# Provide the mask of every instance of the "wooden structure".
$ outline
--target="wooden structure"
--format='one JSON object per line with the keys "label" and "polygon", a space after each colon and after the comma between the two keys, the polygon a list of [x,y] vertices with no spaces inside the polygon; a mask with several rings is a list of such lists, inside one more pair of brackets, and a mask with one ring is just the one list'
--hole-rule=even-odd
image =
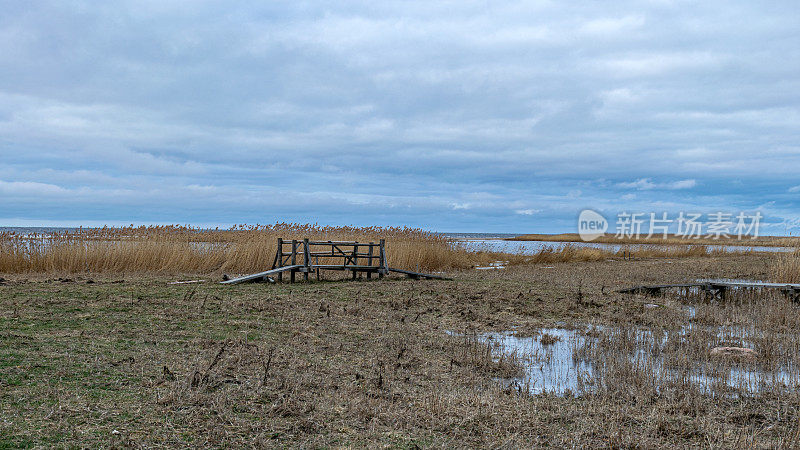
{"label": "wooden structure", "polygon": [[308,239],[298,240],[286,240],[279,238],[277,249],[271,270],[223,281],[222,284],[233,284],[263,281],[276,282],[272,275],[279,281],[283,280],[284,273],[288,272],[290,282],[295,282],[297,273],[302,273],[304,281],[308,281],[311,273],[315,274],[317,280],[322,279],[322,270],[351,271],[353,281],[365,273],[368,280],[375,274],[380,278],[391,272],[401,273],[413,279],[446,279],[439,276],[408,271],[389,267],[386,254],[384,238],[377,243],[372,242],[366,243],[351,241],[312,241]]}
{"label": "wooden structure", "polygon": [[800,302],[800,284],[784,283],[775,283],[755,281],[733,280],[698,280],[697,282],[689,283],[668,284],[636,286],[617,291],[621,293],[639,293],[654,296],[660,295],[665,289],[698,289],[705,292],[709,298],[724,300],[729,290],[734,289],[776,289],[780,291],[794,302]]}

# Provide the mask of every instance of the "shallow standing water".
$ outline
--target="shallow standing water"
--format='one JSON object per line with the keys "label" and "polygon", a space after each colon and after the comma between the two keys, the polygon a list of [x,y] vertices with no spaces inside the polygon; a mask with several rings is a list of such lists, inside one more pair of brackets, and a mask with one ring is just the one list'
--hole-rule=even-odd
{"label": "shallow standing water", "polygon": [[[587,248],[597,248],[616,252],[624,248],[629,249],[646,248],[660,245],[658,244],[614,244],[587,242],[527,241],[510,241],[502,239],[465,239],[456,241],[458,245],[472,251],[486,251],[528,255],[537,253],[546,248],[558,249],[568,246]],[[786,247],[752,246],[729,246],[707,246],[710,250],[717,249],[722,249],[728,252],[743,252],[747,251],[768,252],[789,252],[795,249]]]}
{"label": "shallow standing water", "polygon": [[[664,382],[691,385],[708,394],[723,393],[727,395],[754,395],[767,389],[794,390],[800,386],[800,371],[791,364],[784,364],[773,370],[765,370],[757,366],[729,365],[718,366],[706,360],[698,360],[688,371],[670,367],[662,353],[667,347],[668,339],[678,340],[701,329],[711,330],[719,337],[737,337],[747,344],[752,345],[753,330],[719,327],[702,327],[691,322],[672,336],[663,331],[657,332],[643,328],[634,330],[633,335],[627,338],[636,343],[634,350],[627,354],[625,349],[600,351],[593,357],[589,356],[592,348],[601,348],[598,344],[603,338],[631,331],[591,325],[581,329],[543,328],[536,335],[519,337],[512,332],[490,333],[481,336],[485,341],[493,343],[498,356],[500,352],[508,355],[513,354],[522,361],[524,376],[503,381],[531,394],[579,395],[591,392],[606,381],[607,364],[615,358],[625,358],[622,365],[628,364],[637,373],[652,377],[651,381],[657,385]],[[684,312],[690,318],[694,317],[695,307],[684,307]]]}
{"label": "shallow standing water", "polygon": [[568,391],[577,392],[582,380],[591,373],[591,366],[583,361],[577,361],[574,357],[574,350],[585,342],[585,337],[580,331],[555,328],[546,328],[538,331],[554,337],[559,340],[549,345],[542,344],[541,335],[526,337],[517,337],[511,332],[486,334],[485,339],[499,345],[500,350],[507,354],[515,354],[522,359],[525,370],[525,376],[519,379],[511,380],[522,386],[532,394],[551,393],[562,395]]}

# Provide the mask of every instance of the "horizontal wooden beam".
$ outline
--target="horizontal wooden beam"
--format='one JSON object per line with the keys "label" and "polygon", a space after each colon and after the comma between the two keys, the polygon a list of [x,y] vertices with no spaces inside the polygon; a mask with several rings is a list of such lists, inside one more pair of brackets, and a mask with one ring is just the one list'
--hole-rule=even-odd
{"label": "horizontal wooden beam", "polygon": [[369,271],[378,271],[383,269],[378,266],[354,265],[328,264],[330,265],[320,264],[312,264],[310,267],[312,270],[317,268],[327,270],[346,270]]}
{"label": "horizontal wooden beam", "polygon": [[[377,243],[364,242],[346,241],[309,241],[308,245],[319,246],[331,245],[348,246],[354,246],[358,245],[359,247],[363,246],[366,247],[372,246],[377,247],[380,245]],[[284,240],[278,244],[281,245],[291,245],[292,240]],[[304,242],[301,240],[297,240],[298,243]]]}
{"label": "horizontal wooden beam", "polygon": [[309,245],[321,246],[333,244],[343,246],[357,246],[361,247],[362,246],[366,247],[373,246],[380,246],[376,243],[365,242],[345,241],[310,241]]}
{"label": "horizontal wooden beam", "polygon": [[[341,254],[343,253],[321,252],[310,252],[308,256],[315,257],[336,257],[340,258],[344,256],[350,257],[357,256],[358,258],[371,259],[379,259],[379,256],[371,255],[367,253],[349,253]],[[289,252],[284,252],[280,255],[284,257],[293,255]]]}

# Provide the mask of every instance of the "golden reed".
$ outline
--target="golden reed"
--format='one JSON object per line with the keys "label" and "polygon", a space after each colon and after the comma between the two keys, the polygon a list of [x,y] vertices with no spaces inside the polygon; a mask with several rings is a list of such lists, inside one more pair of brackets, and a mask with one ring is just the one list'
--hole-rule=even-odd
{"label": "golden reed", "polygon": [[53,233],[20,235],[13,232],[0,232],[0,273],[219,273],[224,272],[233,274],[257,272],[271,268],[279,239],[342,240],[364,242],[377,242],[382,238],[386,239],[386,250],[390,266],[413,270],[431,271],[468,268],[498,260],[507,260],[509,264],[593,261],[611,257],[687,257],[714,254],[703,246],[643,246],[615,251],[573,245],[546,247],[531,255],[500,253],[486,249],[470,250],[442,234],[409,227],[373,227],[323,226],[315,224],[277,223],[273,225],[238,225],[228,229],[204,229],[188,226],[159,226],[84,228]]}
{"label": "golden reed", "polygon": [[376,227],[322,226],[313,224],[277,223],[273,225],[239,225],[226,230],[197,228],[188,226],[169,226],[81,228],[75,230],[43,234],[21,235],[8,232],[0,234],[0,273],[48,272],[100,272],[211,273],[219,272],[242,273],[254,272],[271,268],[277,247],[277,239],[343,240],[365,242],[377,242],[381,237],[385,239],[390,266],[426,270],[469,267],[488,257],[454,246],[444,235],[406,227]]}

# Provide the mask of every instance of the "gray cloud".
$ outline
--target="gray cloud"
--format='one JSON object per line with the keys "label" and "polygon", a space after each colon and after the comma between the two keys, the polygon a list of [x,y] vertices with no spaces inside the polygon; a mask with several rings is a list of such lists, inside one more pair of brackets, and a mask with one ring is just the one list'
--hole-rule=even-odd
{"label": "gray cloud", "polygon": [[796,174],[800,159],[797,137],[800,120],[800,40],[794,3],[650,1],[613,3],[510,2],[488,5],[484,2],[231,2],[4,2],[0,26],[0,218],[7,223],[102,222],[190,222],[206,224],[306,219],[325,223],[402,224],[447,230],[558,231],[572,228],[577,211],[587,206],[608,212],[624,210],[762,210],[772,224],[797,223]]}

